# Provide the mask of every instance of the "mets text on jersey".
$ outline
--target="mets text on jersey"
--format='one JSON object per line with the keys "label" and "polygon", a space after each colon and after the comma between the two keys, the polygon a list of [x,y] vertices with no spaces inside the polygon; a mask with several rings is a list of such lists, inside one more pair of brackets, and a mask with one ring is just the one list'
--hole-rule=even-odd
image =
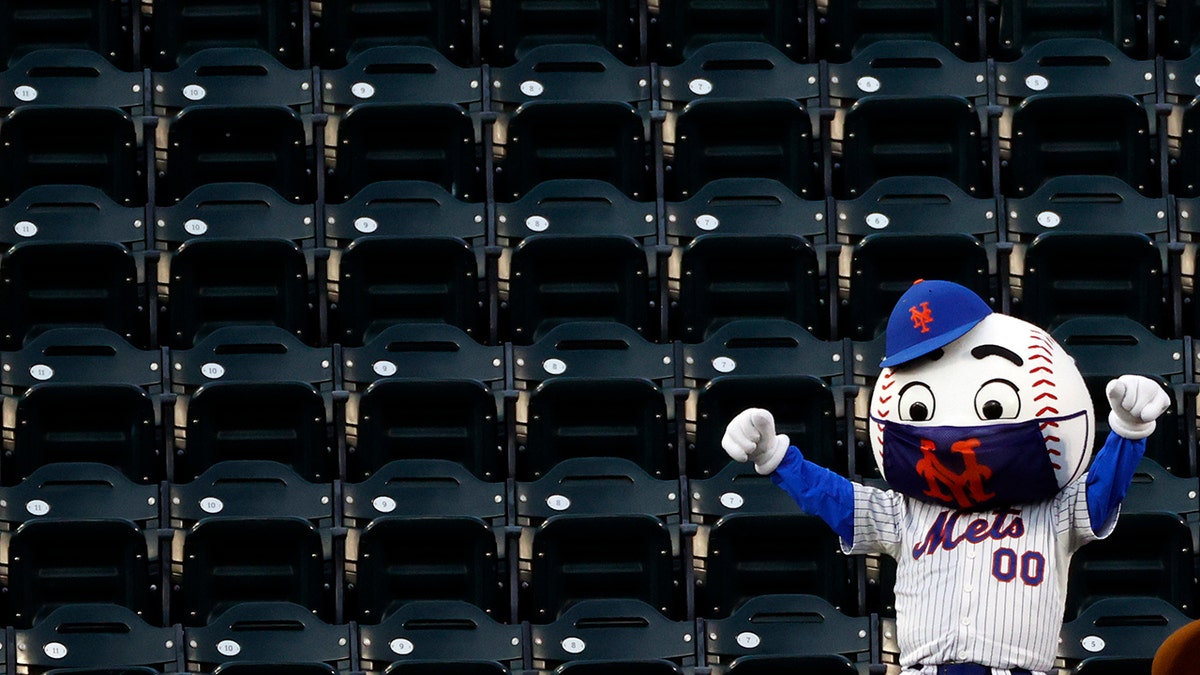
{"label": "mets text on jersey", "polygon": [[945,511],[938,515],[923,540],[913,548],[913,559],[920,559],[923,555],[936,553],[939,549],[949,551],[953,550],[964,541],[975,545],[987,539],[1000,540],[1011,538],[1016,539],[1024,536],[1025,528],[1019,508],[1007,508],[992,512],[990,521],[985,517],[976,518],[967,523],[960,533],[955,533],[961,518],[975,514],[958,511]]}

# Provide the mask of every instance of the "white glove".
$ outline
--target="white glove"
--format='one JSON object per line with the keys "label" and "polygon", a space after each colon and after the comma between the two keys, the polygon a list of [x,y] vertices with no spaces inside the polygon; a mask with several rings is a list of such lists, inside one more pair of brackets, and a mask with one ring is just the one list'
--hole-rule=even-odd
{"label": "white glove", "polygon": [[1112,409],[1109,415],[1109,427],[1121,437],[1132,440],[1145,438],[1153,432],[1156,425],[1155,420],[1170,406],[1170,398],[1159,384],[1145,377],[1134,375],[1123,375],[1109,382],[1106,387],[1106,394]]}
{"label": "white glove", "polygon": [[790,444],[788,436],[776,433],[773,415],[765,409],[750,408],[739,413],[728,425],[722,441],[722,446],[732,459],[739,462],[751,461],[759,475],[767,475],[773,472],[781,462]]}

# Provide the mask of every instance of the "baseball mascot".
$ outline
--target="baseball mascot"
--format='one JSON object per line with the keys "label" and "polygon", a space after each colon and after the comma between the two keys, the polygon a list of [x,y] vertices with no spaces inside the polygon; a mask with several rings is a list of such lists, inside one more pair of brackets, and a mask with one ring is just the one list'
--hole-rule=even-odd
{"label": "baseball mascot", "polygon": [[840,536],[844,554],[886,554],[898,561],[895,591],[900,663],[905,675],[1021,675],[1044,673],[1052,668],[1062,621],[1070,557],[1080,546],[1111,533],[1123,498],[1158,417],[1170,405],[1166,391],[1149,379],[1125,374],[1107,384],[1111,433],[1089,468],[1095,418],[1084,382],[1069,355],[1044,331],[1014,317],[993,313],[983,300],[964,287],[945,281],[922,281],[907,290],[891,314],[886,333],[886,357],[871,398],[869,427],[875,457],[891,491],[860,485],[812,463],[776,429],[769,410],[743,410],[729,423],[722,444],[733,460],[748,461],[790,494],[806,512],[819,516]]}

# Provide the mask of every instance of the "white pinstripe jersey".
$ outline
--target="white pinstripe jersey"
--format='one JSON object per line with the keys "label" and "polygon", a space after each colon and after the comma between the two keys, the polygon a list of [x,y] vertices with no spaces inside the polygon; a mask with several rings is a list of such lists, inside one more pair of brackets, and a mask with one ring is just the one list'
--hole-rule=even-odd
{"label": "white pinstripe jersey", "polygon": [[887,554],[897,561],[895,609],[901,665],[910,673],[918,665],[974,663],[1001,669],[1016,667],[1045,672],[1053,667],[1064,610],[1068,571],[1072,554],[1087,542],[1108,536],[1116,522],[1116,511],[1098,533],[1089,524],[1085,477],[1068,485],[1054,499],[992,512],[957,511],[875,488],[854,484],[854,543],[843,551],[848,554]]}

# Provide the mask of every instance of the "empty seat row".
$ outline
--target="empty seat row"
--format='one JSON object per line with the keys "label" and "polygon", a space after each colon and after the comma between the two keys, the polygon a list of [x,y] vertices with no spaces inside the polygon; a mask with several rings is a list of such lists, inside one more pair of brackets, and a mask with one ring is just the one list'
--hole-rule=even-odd
{"label": "empty seat row", "polygon": [[[617,323],[565,323],[531,345],[483,346],[453,327],[430,324],[391,327],[363,347],[311,348],[279,329],[221,328],[191,349],[141,351],[111,333],[79,329],[50,330],[20,351],[4,352],[5,452],[0,467],[4,485],[16,485],[44,464],[92,460],[116,467],[132,480],[149,485],[166,478],[185,484],[220,462],[245,458],[283,463],[311,482],[364,481],[395,459],[452,460],[482,481],[538,480],[567,458],[620,457],[657,480],[713,478],[728,464],[719,442],[727,421],[747,406],[777,409],[780,427],[819,463],[847,476],[875,476],[876,467],[865,446],[865,407],[852,401],[866,396],[877,375],[882,342],[823,342],[793,323],[733,322],[702,343],[653,344]],[[1096,401],[1103,402],[1106,380],[1124,372],[1137,372],[1158,380],[1174,401],[1150,443],[1149,456],[1176,476],[1196,476],[1194,402],[1183,340],[1159,338],[1129,320],[1080,318],[1054,332],[1078,362]]]}
{"label": "empty seat row", "polygon": [[[24,646],[16,662],[23,671],[40,674],[56,667],[95,671],[118,668],[134,673],[169,673],[186,666],[216,673],[250,672],[332,674],[341,672],[436,673],[452,668],[459,672],[504,674],[531,663],[538,672],[559,672],[576,675],[617,667],[644,675],[669,675],[690,672],[698,661],[718,671],[746,675],[796,667],[815,675],[851,674],[871,660],[870,649],[879,645],[881,632],[861,619],[844,617],[812,597],[783,595],[752,603],[736,616],[707,623],[702,630],[658,617],[640,602],[589,602],[556,623],[531,626],[532,639],[523,639],[520,626],[499,625],[466,605],[447,603],[419,604],[379,626],[324,623],[285,603],[257,603],[239,607],[206,626],[183,629],[181,642],[173,629],[148,626],[121,608],[64,607],[43,624],[16,632],[16,641]],[[1075,673],[1115,673],[1112,667],[1147,668],[1158,644],[1187,620],[1152,601],[1140,601],[1129,607],[1154,622],[1109,623],[1126,618],[1112,603],[1065,626],[1059,664]],[[1104,646],[1098,655],[1092,651],[1101,639]]]}
{"label": "empty seat row", "polygon": [[626,61],[679,61],[700,45],[718,41],[751,40],[773,44],[797,60],[846,60],[860,48],[882,38],[916,38],[942,43],[969,60],[989,55],[1010,60],[1038,41],[1065,35],[1103,39],[1132,54],[1187,54],[1197,44],[1194,8],[1190,0],[1171,0],[1158,4],[1150,21],[1145,8],[1129,0],[1091,0],[1085,3],[1065,3],[1052,0],[942,0],[919,7],[846,5],[786,0],[757,3],[743,1],[714,6],[692,0],[611,0],[584,7],[567,3],[549,7],[512,0],[456,0],[447,3],[393,2],[223,0],[121,1],[72,0],[49,7],[31,0],[11,3],[0,19],[4,62],[34,49],[64,46],[90,48],[126,69],[141,64],[167,71],[192,52],[211,46],[252,46],[296,67],[311,61],[334,66],[357,51],[377,44],[415,44],[436,48],[460,62],[508,63],[529,49],[548,42],[575,42],[601,45]]}
{"label": "empty seat row", "polygon": [[[720,516],[686,526],[654,512],[676,503],[677,487],[623,484],[613,472],[574,476],[555,485],[518,487],[518,514],[513,528],[487,519],[506,508],[499,495],[487,509],[485,494],[449,474],[416,470],[388,473],[389,481],[341,489],[309,484],[260,463],[246,462],[238,470],[206,473],[203,486],[173,485],[160,503],[156,486],[136,486],[91,464],[60,465],[41,470],[25,484],[3,490],[7,499],[28,499],[4,510],[6,555],[0,560],[6,591],[6,624],[28,627],[58,607],[74,604],[118,604],[154,623],[201,625],[243,602],[290,601],[331,622],[343,617],[374,625],[417,601],[466,601],[500,621],[553,622],[583,600],[632,598],[673,619],[729,617],[751,599],[781,593],[818,595],[849,616],[875,612],[894,617],[893,562],[839,555],[836,537],[820,519],[792,508],[761,512],[742,508],[756,499],[754,485],[727,487]],[[1177,491],[1196,487],[1146,464],[1148,480],[1169,482],[1156,491],[1139,478],[1112,538],[1078,553],[1072,561],[1066,616],[1072,620],[1106,597],[1156,597],[1187,614],[1194,614],[1197,504]],[[328,525],[337,500],[358,517],[342,528]],[[161,503],[169,514],[169,529],[155,520]],[[612,466],[594,462],[594,472]]]}

